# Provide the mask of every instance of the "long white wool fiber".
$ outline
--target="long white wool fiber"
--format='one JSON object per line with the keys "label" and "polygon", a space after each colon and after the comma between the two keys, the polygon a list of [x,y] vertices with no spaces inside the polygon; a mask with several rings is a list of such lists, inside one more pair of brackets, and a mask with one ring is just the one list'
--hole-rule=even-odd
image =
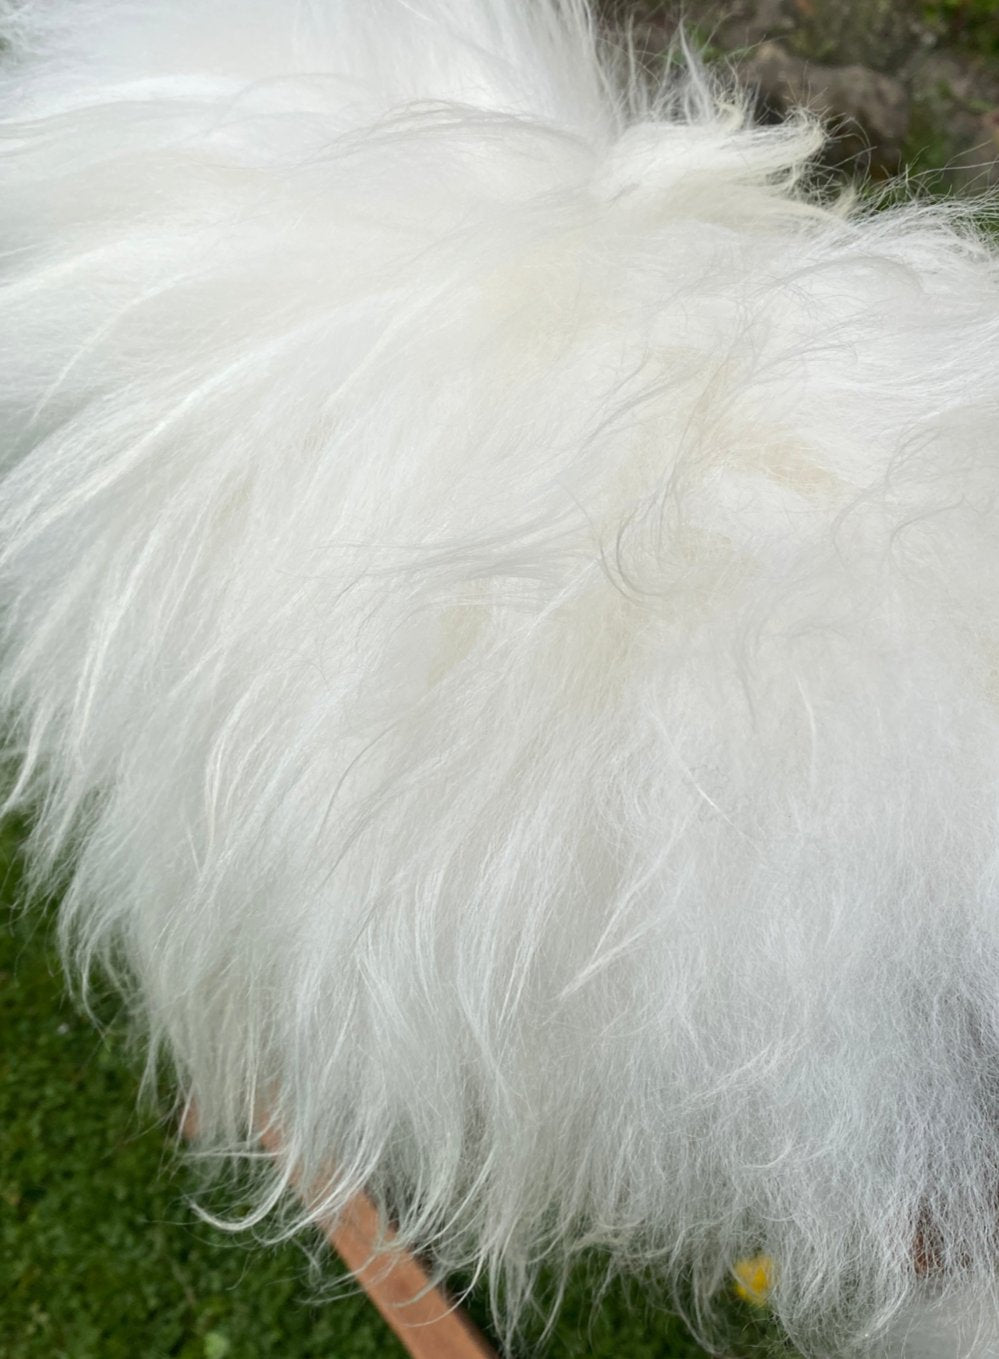
{"label": "long white wool fiber", "polygon": [[[76,967],[111,966],[198,1117],[203,1149],[248,1156],[265,1118],[284,1142],[256,1179],[260,1215],[283,1199],[288,1229],[335,1211],[363,1184],[444,1267],[487,1270],[515,1320],[545,1259],[558,1269],[586,1244],[605,1248],[620,1268],[653,1270],[702,1307],[739,1256],[765,1250],[776,1262],[773,1310],[809,1356],[994,1353],[999,1214],[999,266],[963,208],[922,203],[876,212],[816,198],[806,172],[823,134],[808,119],[759,129],[694,66],[654,95],[603,45],[581,0],[4,0],[0,73],[0,694],[17,775],[8,806],[32,808],[35,882],[66,881],[62,937]],[[295,1215],[289,1181],[326,1186]]]}

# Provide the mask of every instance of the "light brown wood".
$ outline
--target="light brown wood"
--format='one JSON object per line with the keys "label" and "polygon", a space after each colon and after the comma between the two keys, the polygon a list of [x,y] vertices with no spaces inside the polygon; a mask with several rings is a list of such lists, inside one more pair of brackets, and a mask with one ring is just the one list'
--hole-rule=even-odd
{"label": "light brown wood", "polygon": [[[339,1219],[324,1229],[327,1238],[412,1359],[497,1359],[496,1353],[474,1325],[440,1287],[432,1283],[426,1270],[415,1256],[393,1244],[392,1233],[381,1233],[378,1212],[368,1196],[362,1193],[355,1196]],[[182,1116],[180,1132],[187,1140],[197,1136],[197,1111],[188,1105]],[[267,1150],[275,1154],[281,1145],[275,1131],[266,1127],[260,1139]]]}
{"label": "light brown wood", "polygon": [[413,1359],[495,1359],[495,1352],[455,1303],[451,1303],[439,1287],[432,1284],[425,1269],[413,1255],[394,1246],[390,1251],[375,1252],[379,1239],[378,1212],[366,1195],[360,1194],[353,1199],[339,1222],[328,1231],[326,1236]]}

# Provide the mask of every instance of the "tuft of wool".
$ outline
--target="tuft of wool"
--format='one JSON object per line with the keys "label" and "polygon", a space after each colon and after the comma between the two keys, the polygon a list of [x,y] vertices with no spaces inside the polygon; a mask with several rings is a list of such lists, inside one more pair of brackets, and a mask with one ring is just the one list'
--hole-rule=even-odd
{"label": "tuft of wool", "polygon": [[[819,200],[802,186],[822,132],[806,120],[760,129],[694,65],[651,96],[575,0],[7,0],[0,19],[0,695],[16,777],[7,806],[32,808],[35,882],[66,881],[62,938],[75,967],[110,966],[198,1117],[202,1149],[252,1161],[263,1122],[280,1131],[280,1154],[259,1164],[254,1222],[283,1201],[287,1231],[333,1214],[363,1185],[441,1265],[488,1272],[511,1325],[529,1300],[542,1260],[561,1270],[585,1245],[603,1248],[617,1268],[655,1271],[703,1310],[741,1256],[773,1257],[772,1309],[810,1356],[994,1353],[999,1217],[999,263],[958,206],[913,204],[878,213]],[[288,1209],[295,1178],[314,1193]]]}

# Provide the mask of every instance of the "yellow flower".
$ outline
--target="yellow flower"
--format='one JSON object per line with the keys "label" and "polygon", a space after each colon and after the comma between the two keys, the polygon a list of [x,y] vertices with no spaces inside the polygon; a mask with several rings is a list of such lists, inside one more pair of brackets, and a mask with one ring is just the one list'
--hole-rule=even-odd
{"label": "yellow flower", "polygon": [[742,1299],[757,1307],[766,1306],[773,1287],[774,1279],[774,1264],[772,1258],[764,1253],[738,1260],[733,1267],[734,1291]]}

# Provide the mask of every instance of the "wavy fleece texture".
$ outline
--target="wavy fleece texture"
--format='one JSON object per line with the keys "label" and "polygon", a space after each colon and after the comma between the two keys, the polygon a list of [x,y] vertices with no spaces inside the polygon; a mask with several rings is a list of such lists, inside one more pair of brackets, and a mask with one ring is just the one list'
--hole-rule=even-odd
{"label": "wavy fleece texture", "polygon": [[[363,1184],[441,1264],[488,1271],[510,1327],[530,1297],[538,1266],[598,1245],[623,1269],[653,1269],[704,1308],[738,1256],[766,1250],[777,1263],[773,1310],[807,1355],[954,1354],[972,1342],[994,1355],[999,1215],[999,265],[959,207],[910,204],[880,214],[818,200],[802,183],[822,133],[806,120],[759,129],[695,67],[652,95],[573,0],[5,0],[0,78],[0,689],[16,780],[8,804],[32,808],[35,882],[68,882],[61,922],[74,966],[111,966],[198,1118],[203,1150],[251,1159],[262,1122],[280,1131],[282,1151],[257,1170],[258,1218],[283,1202],[285,1230],[337,1210]],[[318,1188],[295,1209],[291,1179]]]}

